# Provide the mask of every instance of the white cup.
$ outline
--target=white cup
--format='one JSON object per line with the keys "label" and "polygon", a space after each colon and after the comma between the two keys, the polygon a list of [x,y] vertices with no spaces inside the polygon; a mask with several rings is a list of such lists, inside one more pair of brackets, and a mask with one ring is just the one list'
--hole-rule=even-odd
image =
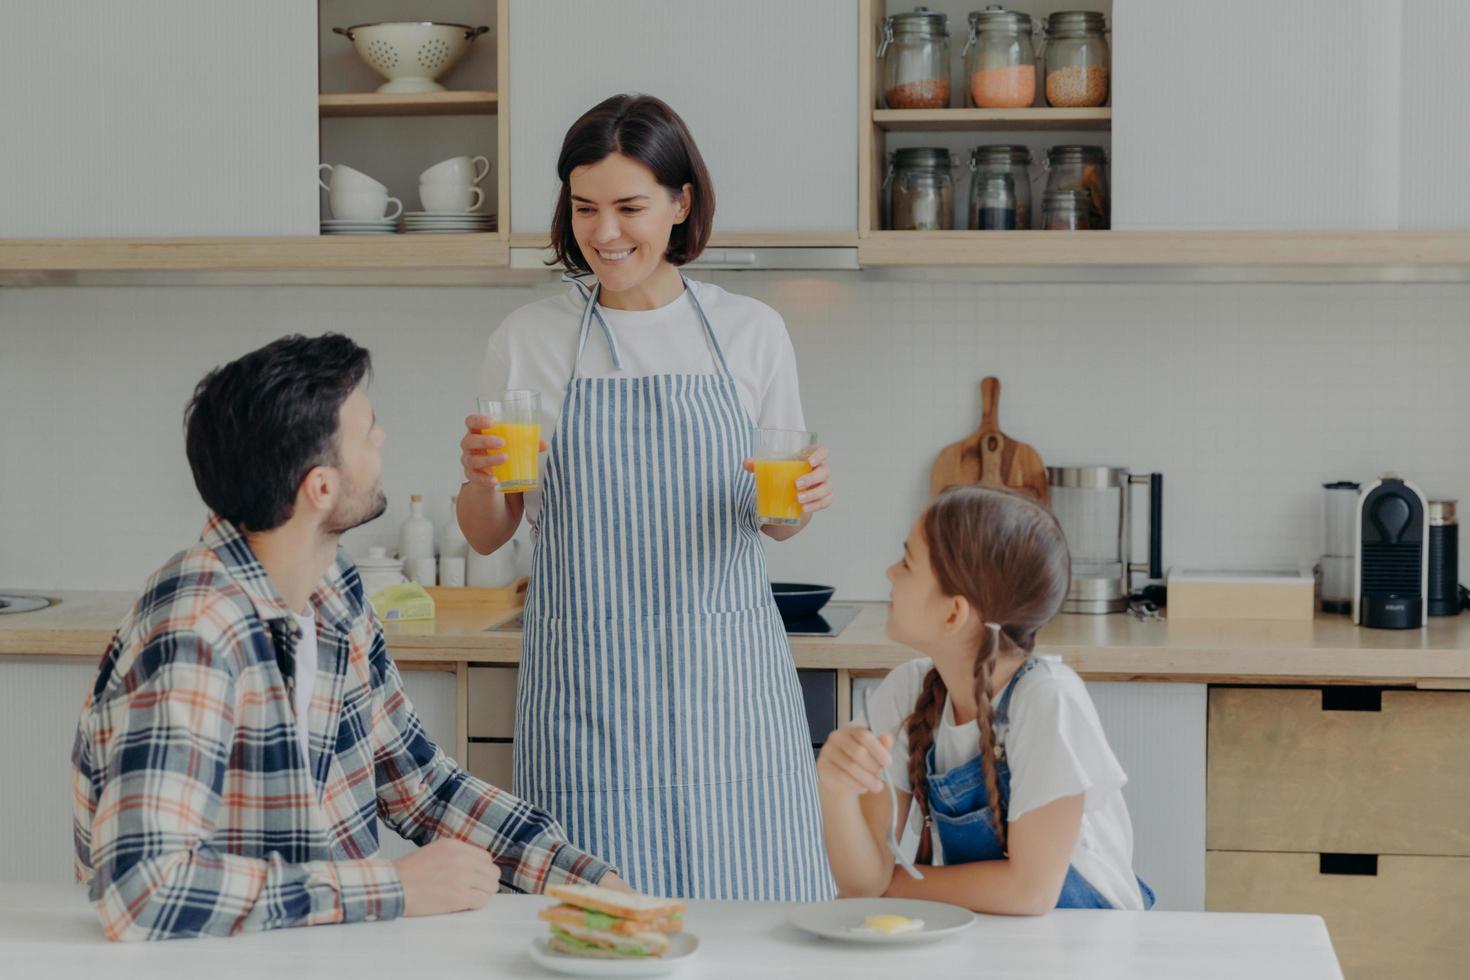
{"label": "white cup", "polygon": [[408,562],[408,577],[410,581],[426,586],[432,586],[436,584],[436,560],[432,557],[414,559]]}
{"label": "white cup", "polygon": [[419,188],[420,199],[425,210],[432,212],[470,212],[480,207],[484,199],[484,192],[480,187],[443,183],[438,184],[420,183]]}
{"label": "white cup", "polygon": [[[318,181],[321,188],[330,192],[339,191],[359,191],[380,190],[386,195],[388,189],[384,184],[359,171],[342,164],[333,165],[323,163],[318,168]],[[330,171],[330,184],[322,179],[322,171]]]}
{"label": "white cup", "polygon": [[490,171],[491,165],[485,156],[460,156],[439,162],[422,172],[420,176],[420,184],[447,184],[478,185]]}
{"label": "white cup", "polygon": [[466,585],[466,560],[464,556],[443,555],[439,559],[439,581],[441,586],[462,587]]}
{"label": "white cup", "polygon": [[[395,219],[402,213],[403,207],[400,200],[387,194],[386,188],[375,190],[330,191],[329,203],[333,216],[338,219],[351,220],[388,220]],[[385,216],[384,211],[391,204],[396,208]]]}

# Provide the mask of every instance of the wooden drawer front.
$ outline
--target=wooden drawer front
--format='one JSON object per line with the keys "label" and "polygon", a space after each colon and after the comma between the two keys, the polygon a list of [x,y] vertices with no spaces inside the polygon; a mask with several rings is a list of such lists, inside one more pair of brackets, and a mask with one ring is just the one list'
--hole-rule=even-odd
{"label": "wooden drawer front", "polygon": [[1212,912],[1259,912],[1321,915],[1326,922],[1346,980],[1401,978],[1459,980],[1466,976],[1470,953],[1470,929],[1466,929],[1466,910],[1470,905],[1470,858],[1379,856],[1376,876],[1321,874],[1318,854],[1257,853],[1208,851],[1206,909]]}
{"label": "wooden drawer front", "polygon": [[507,791],[512,789],[512,766],[513,744],[502,742],[500,743],[470,743],[468,771],[475,777]]}
{"label": "wooden drawer front", "polygon": [[510,738],[514,735],[518,670],[513,667],[471,667],[468,672],[468,734],[470,738]]}
{"label": "wooden drawer front", "polygon": [[1323,710],[1328,707],[1371,705],[1377,691],[1215,688],[1210,692],[1207,767],[1207,846],[1212,850],[1367,853],[1470,856],[1470,694],[1459,692],[1381,691],[1381,710]]}

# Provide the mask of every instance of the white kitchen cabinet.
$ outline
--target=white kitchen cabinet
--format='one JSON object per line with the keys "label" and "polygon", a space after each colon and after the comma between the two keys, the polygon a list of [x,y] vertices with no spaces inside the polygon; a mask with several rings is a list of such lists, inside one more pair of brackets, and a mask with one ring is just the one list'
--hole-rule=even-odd
{"label": "white kitchen cabinet", "polygon": [[1371,0],[1233,0],[1229,3],[1179,3],[1175,0],[1115,0],[1113,32],[1113,227],[1119,229],[1231,229],[1394,228],[1397,208],[1396,142],[1398,109],[1399,5]]}
{"label": "white kitchen cabinet", "polygon": [[6,144],[0,196],[0,238],[151,236],[293,235],[317,233],[317,33],[315,4],[291,0],[264,0],[227,6],[193,0],[151,0],[146,4],[110,4],[79,0],[6,4],[0,44],[0,128]]}
{"label": "white kitchen cabinet", "polygon": [[853,0],[745,0],[736,4],[722,0],[620,0],[616,3],[589,3],[582,0],[509,0],[509,62],[511,217],[513,233],[546,233],[559,187],[555,165],[566,129],[585,111],[612,94],[638,91],[663,98],[684,118],[701,150],[718,195],[715,232],[855,232],[857,205],[857,3]]}
{"label": "white kitchen cabinet", "polygon": [[1470,4],[1464,0],[1413,0],[1403,5],[1401,114],[1399,122],[1399,225],[1406,229],[1439,229],[1470,228],[1470,181],[1465,178],[1466,161],[1470,159],[1470,118],[1465,109],[1465,94],[1470,91],[1470,60],[1465,57],[1465,39],[1470,36]]}
{"label": "white kitchen cabinet", "polygon": [[1157,909],[1176,911],[1203,911],[1205,898],[1205,814],[1208,689],[1205,685],[1173,683],[1087,682],[1110,746],[1129,778],[1123,791],[1134,833],[1134,869],[1157,893]]}
{"label": "white kitchen cabinet", "polygon": [[73,880],[72,792],[70,759],[77,724],[89,686],[95,681],[97,665],[93,658],[0,658],[0,717],[3,721],[5,752],[0,757],[0,817],[4,832],[0,839],[0,882],[69,882]]}

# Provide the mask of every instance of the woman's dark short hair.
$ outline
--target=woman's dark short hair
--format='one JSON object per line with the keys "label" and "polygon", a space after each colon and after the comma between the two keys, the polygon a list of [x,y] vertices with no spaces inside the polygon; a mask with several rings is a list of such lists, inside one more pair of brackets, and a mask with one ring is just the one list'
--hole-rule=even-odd
{"label": "woman's dark short hair", "polygon": [[312,467],[340,464],[339,413],[343,403],[371,371],[370,353],[344,335],[328,333],[318,337],[286,336],[208,373],[197,385],[185,412],[186,451],[195,482],[206,505],[216,514],[247,530],[258,532],[274,529],[290,519],[300,484]]}
{"label": "woman's dark short hair", "polygon": [[663,100],[647,95],[625,94],[608,98],[582,115],[566,133],[556,166],[561,186],[552,222],[551,245],[557,260],[576,273],[591,271],[573,235],[570,195],[570,173],[578,167],[594,164],[617,152],[648,167],[662,186],[677,195],[686,183],[691,185],[691,206],[685,221],[673,227],[665,258],[678,266],[697,258],[709,241],[715,209],[715,194],[705,163],[684,121]]}

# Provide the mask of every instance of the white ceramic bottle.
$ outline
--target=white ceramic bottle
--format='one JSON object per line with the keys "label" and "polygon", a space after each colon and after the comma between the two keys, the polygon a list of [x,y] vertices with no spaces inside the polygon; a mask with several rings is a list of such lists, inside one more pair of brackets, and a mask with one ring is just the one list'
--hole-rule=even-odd
{"label": "white ceramic bottle", "polygon": [[439,584],[443,586],[464,586],[466,582],[466,557],[468,550],[468,544],[459,526],[457,515],[457,496],[452,496],[449,511],[449,517],[440,535],[439,548]]}
{"label": "white ceramic bottle", "polygon": [[421,495],[412,495],[411,500],[411,510],[410,515],[401,526],[399,541],[399,556],[404,562],[406,567],[411,567],[413,562],[424,559],[433,559],[435,555],[434,534],[433,525],[424,514],[423,501]]}
{"label": "white ceramic bottle", "polygon": [[441,532],[439,544],[439,552],[440,556],[459,557],[464,557],[468,549],[467,541],[459,525],[457,515],[457,496],[452,496],[450,502],[449,517]]}

